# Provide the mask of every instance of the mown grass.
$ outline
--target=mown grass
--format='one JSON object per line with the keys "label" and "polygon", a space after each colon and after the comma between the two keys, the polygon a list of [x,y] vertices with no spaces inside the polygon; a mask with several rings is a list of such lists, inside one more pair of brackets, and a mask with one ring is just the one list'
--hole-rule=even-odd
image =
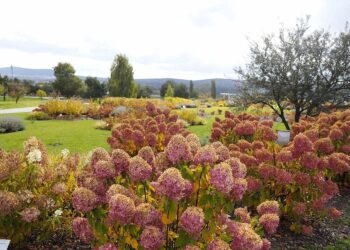
{"label": "mown grass", "polygon": [[16,108],[33,107],[37,106],[40,104],[44,103],[46,100],[42,100],[39,98],[20,98],[17,104],[16,105],[15,99],[10,97],[6,97],[6,101],[4,101],[2,96],[0,96],[0,109],[9,109]]}
{"label": "mown grass", "polygon": [[35,136],[46,144],[49,153],[57,153],[66,148],[73,152],[86,153],[97,147],[101,147],[108,148],[108,145],[106,141],[108,136],[110,135],[110,131],[100,130],[94,129],[94,125],[97,121],[91,120],[63,121],[59,120],[37,121],[24,120],[27,114],[21,114],[1,115],[1,117],[5,116],[9,116],[22,118],[26,126],[26,130],[18,132],[5,134],[0,134],[0,148],[3,148],[7,150],[21,150],[23,142],[32,136]]}

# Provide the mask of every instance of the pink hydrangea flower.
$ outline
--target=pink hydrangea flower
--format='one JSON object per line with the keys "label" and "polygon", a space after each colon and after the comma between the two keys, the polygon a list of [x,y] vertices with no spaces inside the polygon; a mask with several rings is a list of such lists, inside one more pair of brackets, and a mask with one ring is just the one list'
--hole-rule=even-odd
{"label": "pink hydrangea flower", "polygon": [[264,164],[259,167],[259,173],[261,177],[265,180],[267,180],[274,177],[275,173],[275,169],[276,169],[274,166],[266,164]]}
{"label": "pink hydrangea flower", "polygon": [[341,212],[334,207],[333,207],[329,209],[328,212],[329,216],[333,219],[338,219],[342,214],[342,212]]}
{"label": "pink hydrangea flower", "polygon": [[261,138],[265,141],[276,141],[278,137],[276,133],[275,133],[271,127],[265,126],[263,125],[259,127],[259,131],[261,134]]}
{"label": "pink hydrangea flower", "polygon": [[278,184],[284,185],[292,183],[293,179],[293,175],[286,170],[282,169],[276,169],[275,172],[275,177]]}
{"label": "pink hydrangea flower", "polygon": [[342,153],[333,153],[328,157],[329,167],[332,170],[337,174],[341,174],[350,170],[349,159],[350,157]]}
{"label": "pink hydrangea flower", "polygon": [[245,140],[239,140],[237,143],[237,145],[240,149],[241,152],[245,152],[252,149],[252,144]]}
{"label": "pink hydrangea flower", "polygon": [[254,192],[260,190],[261,186],[262,188],[262,183],[260,179],[255,178],[251,176],[249,176],[246,178],[247,182],[247,190],[250,192]]}
{"label": "pink hydrangea flower", "polygon": [[93,167],[94,173],[96,177],[101,178],[113,178],[115,175],[116,177],[116,171],[114,167],[114,165],[111,161],[99,160]]}
{"label": "pink hydrangea flower", "polygon": [[307,235],[305,236],[309,236],[313,235],[313,228],[312,226],[302,225],[302,234]]}
{"label": "pink hydrangea flower", "polygon": [[178,201],[179,200],[187,196],[189,191],[190,186],[191,188],[190,182],[184,179],[181,175],[181,174],[179,170],[175,168],[168,168],[160,175],[157,181],[158,182],[152,183],[152,185],[158,194],[167,196],[169,199]]}
{"label": "pink hydrangea flower", "polygon": [[56,194],[62,194],[66,192],[67,191],[67,187],[65,183],[63,182],[57,182],[59,183],[55,183],[52,188],[52,191]]}
{"label": "pink hydrangea flower", "polygon": [[153,226],[157,227],[161,229],[163,226],[163,224],[161,220],[161,216],[162,216],[161,212],[155,209],[151,204],[147,203],[142,203],[136,207],[134,219],[134,223],[144,228],[144,227],[149,226]]}
{"label": "pink hydrangea flower", "polygon": [[220,147],[215,148],[216,154],[218,157],[217,163],[223,162],[229,159],[230,157],[230,152],[228,148],[226,146],[222,145],[223,146],[218,146]]}
{"label": "pink hydrangea flower", "polygon": [[303,134],[299,134],[294,137],[293,142],[294,148],[293,146],[294,152],[295,154],[299,155],[306,152],[313,152],[313,144],[309,138]]}
{"label": "pink hydrangea flower", "polygon": [[95,238],[94,235],[93,231],[87,219],[85,218],[77,217],[79,218],[75,218],[72,223],[72,227],[75,234],[77,236],[84,242],[88,244]]}
{"label": "pink hydrangea flower", "polygon": [[130,198],[134,197],[133,196],[131,192],[123,186],[119,184],[114,184],[110,186],[110,187],[106,193],[106,200],[108,203],[111,198],[112,197],[117,194],[122,194]]}
{"label": "pink hydrangea flower", "polygon": [[293,161],[294,158],[292,153],[289,148],[286,148],[282,149],[279,153],[278,152],[276,156],[277,160],[278,161],[282,163],[287,163]]}
{"label": "pink hydrangea flower", "polygon": [[257,160],[259,164],[260,163],[271,161],[273,160],[273,155],[268,150],[264,149],[258,149],[254,151],[254,156]]}
{"label": "pink hydrangea flower", "polygon": [[294,179],[296,183],[297,184],[303,186],[304,186],[308,185],[311,181],[311,179],[309,175],[305,173],[299,172],[301,173],[298,173],[294,175]]}
{"label": "pink hydrangea flower", "polygon": [[257,211],[259,215],[268,214],[276,214],[278,215],[280,211],[278,202],[276,201],[272,201],[268,200],[258,205],[260,206],[257,207]]}
{"label": "pink hydrangea flower", "polygon": [[88,189],[83,187],[79,187],[74,190],[72,194],[72,202],[73,206],[77,211],[84,212],[88,212],[92,210],[96,207],[97,203],[97,198],[96,194],[92,191]]}
{"label": "pink hydrangea flower", "polygon": [[181,162],[186,162],[191,160],[192,156],[188,143],[185,138],[182,135],[178,134],[171,138],[164,152],[165,152],[169,161],[174,164]]}
{"label": "pink hydrangea flower", "polygon": [[207,165],[211,165],[215,163],[218,159],[218,157],[216,153],[215,148],[210,145],[206,145],[198,150],[194,157],[194,160],[193,160],[195,164]]}
{"label": "pink hydrangea flower", "polygon": [[256,127],[253,122],[249,121],[245,121],[245,122],[238,123],[234,129],[235,133],[240,136],[247,136],[254,135],[255,131],[256,131]]}
{"label": "pink hydrangea flower", "polygon": [[138,156],[134,156],[136,157],[131,158],[128,169],[128,173],[132,180],[135,181],[145,181],[150,179],[152,174],[152,167],[142,158]]}
{"label": "pink hydrangea flower", "polygon": [[246,179],[242,178],[234,178],[233,185],[233,187],[230,193],[230,198],[234,201],[238,201],[242,199],[244,194],[246,191],[248,187],[248,184]]}
{"label": "pink hydrangea flower", "polygon": [[224,241],[220,239],[216,239],[212,241],[210,241],[212,242],[208,245],[207,250],[230,250],[230,248],[229,244]]}
{"label": "pink hydrangea flower", "polygon": [[235,178],[244,178],[246,176],[247,170],[246,166],[242,163],[241,162],[238,158],[232,157],[225,161],[225,162],[229,164],[231,167],[232,172],[232,176]]}
{"label": "pink hydrangea flower", "polygon": [[224,194],[229,194],[233,187],[233,182],[234,180],[232,175],[232,171],[230,165],[226,163],[219,163],[221,164],[217,164],[214,168],[210,169],[210,184],[214,186],[218,192],[220,192]]}
{"label": "pink hydrangea flower", "polygon": [[333,130],[332,128],[329,134],[329,138],[333,141],[340,140],[342,139],[344,135],[342,131],[343,130],[341,130],[337,128],[333,128]]}
{"label": "pink hydrangea flower", "polygon": [[111,243],[107,243],[103,245],[96,248],[93,249],[95,250],[118,250],[118,247],[115,245]]}
{"label": "pink hydrangea flower", "polygon": [[92,153],[90,162],[93,167],[98,161],[103,160],[107,161],[110,160],[110,156],[106,150],[104,148],[101,147],[97,148],[92,152]]}
{"label": "pink hydrangea flower", "polygon": [[112,196],[109,201],[109,212],[108,217],[112,222],[115,221],[123,225],[128,224],[132,222],[135,214],[135,205],[133,200],[126,196],[122,194],[117,194],[113,196]]}
{"label": "pink hydrangea flower", "polygon": [[322,138],[315,141],[314,145],[316,150],[320,151],[321,153],[328,154],[332,153],[334,151],[334,147],[332,142],[329,137],[325,137],[327,138]]}
{"label": "pink hydrangea flower", "polygon": [[240,222],[247,223],[249,224],[251,219],[250,214],[247,209],[247,207],[243,208],[236,208],[234,211],[234,215],[240,219]]}
{"label": "pink hydrangea flower", "polygon": [[311,170],[316,169],[318,165],[319,159],[316,154],[309,152],[305,152],[307,153],[302,154],[300,161],[301,165],[307,169]]}
{"label": "pink hydrangea flower", "polygon": [[114,149],[111,154],[112,160],[113,163],[116,171],[116,174],[121,174],[121,173],[126,171],[129,165],[130,157],[124,150],[118,149]]}
{"label": "pink hydrangea flower", "polygon": [[152,226],[147,226],[142,232],[140,238],[140,245],[146,250],[157,250],[161,248],[163,244],[164,235],[159,228]]}
{"label": "pink hydrangea flower", "polygon": [[138,153],[138,156],[144,159],[150,166],[154,167],[155,165],[155,156],[153,151],[151,147],[150,146],[146,146],[142,148],[141,148]]}
{"label": "pink hydrangea flower", "polygon": [[21,215],[21,219],[24,221],[29,223],[30,222],[36,221],[39,216],[41,212],[40,211],[37,207],[29,207],[31,208],[26,208],[20,213]]}
{"label": "pink hydrangea flower", "polygon": [[182,214],[180,218],[180,227],[190,235],[195,237],[199,236],[205,224],[204,217],[204,213],[202,209],[203,208],[195,207],[188,207]]}
{"label": "pink hydrangea flower", "polygon": [[279,217],[278,215],[273,213],[274,214],[265,213],[267,214],[263,214],[259,219],[259,223],[264,229],[268,234],[272,234],[276,233],[278,225],[279,225]]}
{"label": "pink hydrangea flower", "polygon": [[271,243],[268,239],[264,238],[263,241],[263,246],[261,250],[269,250],[271,247]]}
{"label": "pink hydrangea flower", "polygon": [[253,230],[249,224],[232,221],[230,221],[227,226],[227,230],[232,239],[231,245],[231,249],[240,250],[261,250],[262,246],[263,246],[263,242],[260,236]]}

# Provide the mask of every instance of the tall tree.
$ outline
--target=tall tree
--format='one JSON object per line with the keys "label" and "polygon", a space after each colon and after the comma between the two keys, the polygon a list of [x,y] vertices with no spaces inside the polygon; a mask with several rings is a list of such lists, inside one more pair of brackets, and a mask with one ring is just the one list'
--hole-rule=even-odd
{"label": "tall tree", "polygon": [[215,80],[212,80],[211,83],[211,97],[214,99],[216,99],[216,84]]}
{"label": "tall tree", "polygon": [[310,115],[317,114],[325,108],[325,104],[330,103],[332,107],[336,107],[344,105],[346,101],[350,101],[350,33],[347,25],[344,31],[334,37],[330,33],[323,30],[316,30],[309,33],[308,18],[299,20],[295,28],[286,30],[282,27],[277,38],[272,35],[264,36],[262,45],[256,42],[252,43],[250,50],[250,61],[245,69],[239,68],[235,71],[245,80],[240,88],[240,97],[247,103],[261,103],[270,107],[281,118],[287,129],[289,129],[289,125],[285,116],[285,109],[291,105],[295,111],[294,121],[298,122],[302,114],[306,114]]}
{"label": "tall tree", "polygon": [[177,97],[185,98],[189,98],[189,93],[188,88],[185,84],[181,83],[180,84],[176,84],[174,88],[174,96]]}
{"label": "tall tree", "polygon": [[15,98],[16,103],[18,103],[19,99],[27,93],[28,89],[24,84],[18,81],[13,81],[8,84],[8,89],[9,95],[14,98]]}
{"label": "tall tree", "polygon": [[0,83],[2,86],[3,92],[2,90],[3,100],[6,101],[6,95],[8,92],[8,84],[9,80],[7,76],[6,75],[2,77],[0,74]]}
{"label": "tall tree", "polygon": [[173,90],[175,86],[175,82],[171,80],[166,81],[164,84],[161,85],[160,94],[161,97],[165,97],[165,95],[167,91],[169,84],[170,84]]}
{"label": "tall tree", "polygon": [[150,97],[152,93],[152,89],[148,86],[138,86],[137,98],[148,98]]}
{"label": "tall tree", "polygon": [[115,58],[112,64],[111,69],[111,77],[108,84],[109,92],[111,96],[131,97],[137,95],[137,86],[134,81],[133,74],[133,67],[129,63],[128,58],[124,55],[119,54]]}
{"label": "tall tree", "polygon": [[171,84],[169,82],[167,89],[166,94],[165,92],[165,97],[173,97],[174,96],[174,92]]}
{"label": "tall tree", "polygon": [[194,98],[194,85],[192,80],[190,80],[189,87],[189,96],[190,98]]}
{"label": "tall tree", "polygon": [[96,77],[87,77],[85,80],[86,87],[87,87],[85,95],[88,98],[99,98],[103,97],[106,93],[105,85],[100,82]]}
{"label": "tall tree", "polygon": [[84,85],[82,81],[75,75],[75,70],[71,64],[67,63],[58,63],[58,64],[54,69],[54,74],[56,78],[56,79],[53,83],[53,88],[62,95],[66,97],[73,97],[71,96],[81,95],[84,91]]}

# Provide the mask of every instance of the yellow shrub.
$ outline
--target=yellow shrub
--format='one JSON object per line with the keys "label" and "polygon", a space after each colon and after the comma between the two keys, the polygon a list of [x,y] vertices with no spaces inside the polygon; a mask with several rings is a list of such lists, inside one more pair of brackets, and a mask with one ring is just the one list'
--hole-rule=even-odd
{"label": "yellow shrub", "polygon": [[69,100],[65,102],[65,113],[69,115],[72,115],[76,116],[82,114],[83,109],[83,105],[81,101],[80,100],[70,99]]}
{"label": "yellow shrub", "polygon": [[51,115],[56,115],[61,114],[65,112],[65,105],[64,101],[57,99],[52,99],[54,100],[49,100],[49,101],[45,103],[45,109],[46,109],[48,114]]}

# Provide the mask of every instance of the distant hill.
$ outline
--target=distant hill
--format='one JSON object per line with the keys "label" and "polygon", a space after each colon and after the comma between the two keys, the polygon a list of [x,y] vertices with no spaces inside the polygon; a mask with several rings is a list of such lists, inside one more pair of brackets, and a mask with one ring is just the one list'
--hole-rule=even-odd
{"label": "distant hill", "polygon": [[[33,69],[17,67],[13,66],[13,68],[9,67],[0,68],[0,75],[6,75],[12,78],[12,69],[13,71],[13,76],[22,79],[32,80],[36,82],[43,82],[52,81],[55,79],[54,75],[54,71],[51,69]],[[216,82],[217,93],[221,93],[225,92],[232,93],[236,92],[237,88],[241,81],[229,79],[203,79],[205,80],[193,80],[194,88],[200,92],[210,92],[211,81],[215,80]],[[183,83],[189,86],[190,80],[185,79],[165,78],[156,78],[154,79],[134,79],[138,84],[151,87],[155,89],[159,90],[162,84],[169,80],[171,80],[177,83]],[[98,77],[99,81],[106,82],[107,78]],[[86,79],[86,76],[78,76],[82,79]]]}

